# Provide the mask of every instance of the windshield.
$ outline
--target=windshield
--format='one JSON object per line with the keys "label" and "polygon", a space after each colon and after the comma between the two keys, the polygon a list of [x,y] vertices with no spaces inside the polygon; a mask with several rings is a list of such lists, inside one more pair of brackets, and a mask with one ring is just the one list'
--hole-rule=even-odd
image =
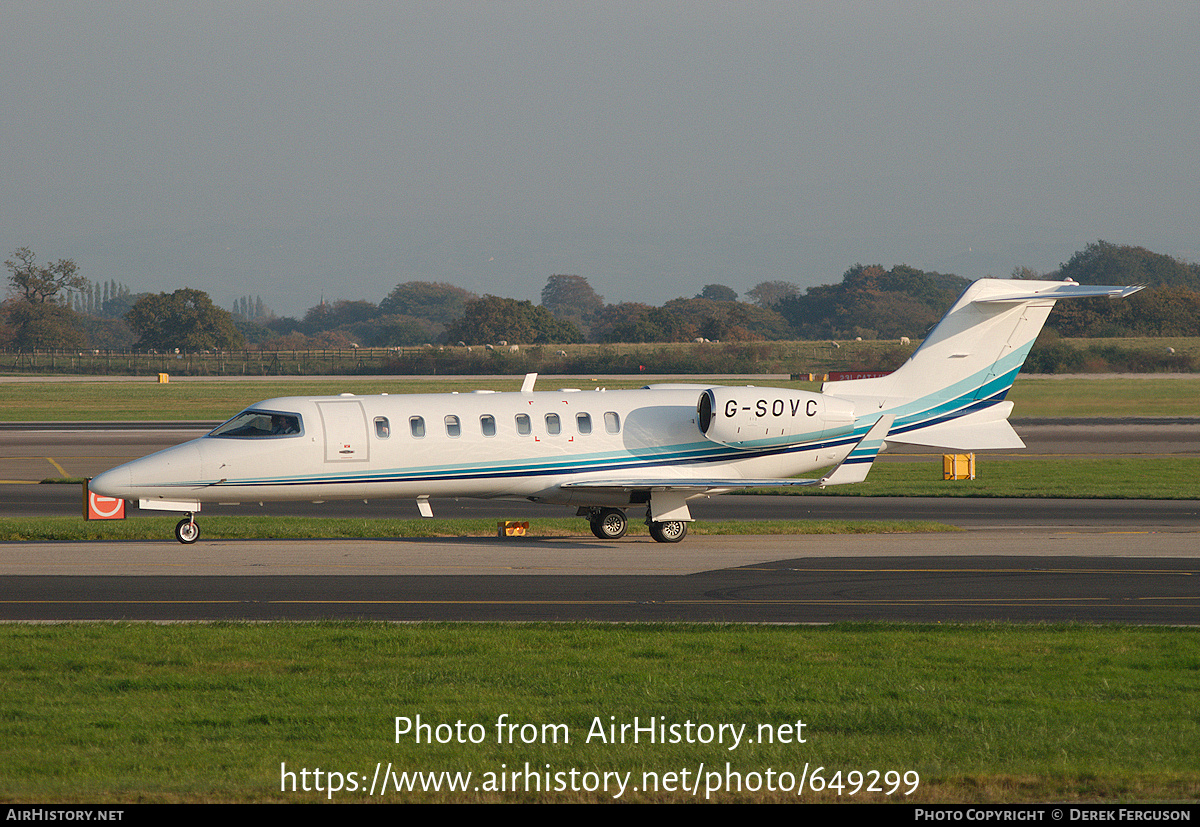
{"label": "windshield", "polygon": [[298,414],[277,412],[248,410],[238,414],[227,422],[212,431],[208,436],[215,437],[255,438],[299,435],[302,431],[301,420]]}

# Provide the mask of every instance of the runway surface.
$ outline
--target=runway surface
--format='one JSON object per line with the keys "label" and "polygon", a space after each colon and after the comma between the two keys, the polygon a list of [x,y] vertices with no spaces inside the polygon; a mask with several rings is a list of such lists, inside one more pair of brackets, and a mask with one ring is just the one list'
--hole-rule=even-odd
{"label": "runway surface", "polygon": [[677,547],[644,540],[609,542],[579,538],[501,540],[211,541],[185,547],[173,542],[10,544],[0,547],[0,618],[8,620],[286,620],[353,619],[387,620],[832,622],[840,620],[947,621],[1057,621],[1194,624],[1200,616],[1200,533],[1196,529],[1165,532],[1126,532],[996,529],[937,534],[756,537],[694,537]]}
{"label": "runway surface", "polygon": [[[692,509],[698,519],[925,519],[969,529],[948,534],[766,537],[690,537],[677,547],[634,538],[612,543],[586,537],[512,540],[204,541],[188,548],[172,542],[12,544],[0,545],[0,618],[9,620],[108,619],[170,620],[267,619],[704,621],[801,623],[858,620],[949,622],[978,620],[1059,621],[1195,624],[1200,616],[1200,501],[999,500],[994,498],[724,497],[698,501]],[[80,488],[28,484],[45,476],[88,475],[202,433],[203,428],[115,430],[23,427],[0,432],[0,515],[78,514]],[[1200,419],[1157,423],[1016,422],[1030,448],[1019,456],[1050,459],[1068,453],[1200,456]],[[564,515],[571,511],[524,503],[433,501],[437,516],[494,516],[520,519]],[[415,511],[410,502],[336,503],[337,513],[349,516],[403,516]],[[209,513],[329,514],[329,505],[287,504],[205,509]]]}

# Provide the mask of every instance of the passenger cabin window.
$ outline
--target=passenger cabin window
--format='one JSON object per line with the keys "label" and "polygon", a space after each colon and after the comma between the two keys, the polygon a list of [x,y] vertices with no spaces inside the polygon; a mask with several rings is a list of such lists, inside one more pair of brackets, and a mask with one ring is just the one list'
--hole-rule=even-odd
{"label": "passenger cabin window", "polygon": [[483,435],[487,437],[495,436],[496,432],[496,421],[494,415],[482,415],[480,418],[481,428]]}
{"label": "passenger cabin window", "polygon": [[519,435],[529,435],[531,432],[531,418],[526,414],[519,414],[515,416],[517,431]]}
{"label": "passenger cabin window", "polygon": [[390,437],[390,428],[388,418],[384,417],[376,417],[374,420],[374,427],[377,438],[386,439]]}
{"label": "passenger cabin window", "polygon": [[423,417],[415,416],[410,418],[410,432],[414,438],[423,438],[425,435],[425,423]]}
{"label": "passenger cabin window", "polygon": [[582,435],[590,434],[592,430],[592,424],[590,414],[586,413],[578,413],[576,416],[576,420],[578,432]]}
{"label": "passenger cabin window", "polygon": [[559,416],[553,413],[545,414],[545,419],[547,434],[556,435],[561,433],[561,424]]}
{"label": "passenger cabin window", "polygon": [[614,412],[606,412],[604,415],[605,427],[607,432],[611,434],[616,434],[620,432],[620,418],[618,414]]}
{"label": "passenger cabin window", "polygon": [[208,434],[212,437],[237,438],[255,438],[293,436],[302,433],[301,420],[298,414],[263,411],[244,411]]}
{"label": "passenger cabin window", "polygon": [[455,438],[459,437],[461,434],[461,427],[459,418],[454,415],[447,415],[445,418],[445,425],[447,436]]}

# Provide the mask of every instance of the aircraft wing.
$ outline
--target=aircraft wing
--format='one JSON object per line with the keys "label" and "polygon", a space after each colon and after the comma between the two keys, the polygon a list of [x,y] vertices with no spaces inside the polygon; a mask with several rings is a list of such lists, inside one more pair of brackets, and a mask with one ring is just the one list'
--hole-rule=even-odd
{"label": "aircraft wing", "polygon": [[626,492],[631,491],[670,491],[688,494],[713,493],[724,493],[742,489],[793,486],[808,486],[821,484],[821,479],[802,479],[790,478],[768,479],[675,478],[667,479],[639,478],[627,479],[603,479],[579,481],[564,483],[560,487],[564,489],[582,489]]}
{"label": "aircraft wing", "polygon": [[855,446],[848,455],[830,474],[818,479],[784,478],[780,479],[712,478],[641,478],[584,480],[564,483],[560,488],[626,492],[633,491],[668,491],[689,495],[705,493],[726,493],[731,491],[757,488],[821,486],[863,482],[882,447],[886,436],[894,421],[892,414],[881,417]]}

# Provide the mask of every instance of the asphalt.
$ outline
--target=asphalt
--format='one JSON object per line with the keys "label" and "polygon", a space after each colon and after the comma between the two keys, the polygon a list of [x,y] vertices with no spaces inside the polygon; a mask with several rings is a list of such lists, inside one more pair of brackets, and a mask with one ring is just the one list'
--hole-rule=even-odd
{"label": "asphalt", "polygon": [[186,547],[171,542],[20,544],[0,546],[0,620],[223,620],[534,621],[823,623],[841,621],[959,622],[982,621],[1119,623],[1167,625],[1195,625],[1200,607],[1200,533],[1195,529],[1164,533],[1031,530],[972,531],[948,534],[762,537],[693,537],[678,546],[663,546],[647,540],[612,543],[578,538],[509,540],[205,541]]}
{"label": "asphalt", "polygon": [[[0,547],[0,620],[301,620],[341,618],[388,620],[553,620],[820,623],[843,620],[1080,622],[1191,625],[1200,617],[1200,501],[723,496],[695,502],[693,515],[705,519],[925,519],[957,526],[965,531],[944,534],[758,537],[691,537],[675,547],[636,537],[612,543],[581,537],[508,540],[208,541],[185,547],[174,542],[6,544]],[[0,433],[0,515],[79,514],[80,487],[31,484],[58,471],[87,475],[205,432],[196,422],[184,428],[16,428]],[[1189,420],[1127,423],[1062,421],[1016,424],[1030,448],[1022,456],[1049,460],[1064,455],[1200,456],[1200,422]],[[569,514],[570,510],[532,504],[434,500],[435,515],[524,519]],[[412,502],[351,502],[332,505],[343,516],[395,516],[415,513]],[[205,513],[327,514],[331,505],[291,504],[205,508]],[[889,461],[921,461],[919,453]]]}

